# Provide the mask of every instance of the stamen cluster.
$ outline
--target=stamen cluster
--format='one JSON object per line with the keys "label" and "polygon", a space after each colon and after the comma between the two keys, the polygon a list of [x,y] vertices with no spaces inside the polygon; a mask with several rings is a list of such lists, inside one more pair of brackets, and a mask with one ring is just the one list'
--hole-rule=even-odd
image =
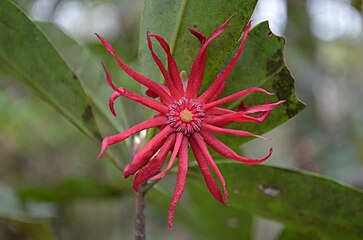
{"label": "stamen cluster", "polygon": [[168,117],[167,125],[168,124],[173,127],[175,132],[183,132],[185,136],[190,136],[192,133],[200,131],[205,115],[205,113],[202,108],[200,104],[199,104],[193,99],[189,100],[183,97],[182,98],[167,107],[169,107],[169,113],[165,115]]}

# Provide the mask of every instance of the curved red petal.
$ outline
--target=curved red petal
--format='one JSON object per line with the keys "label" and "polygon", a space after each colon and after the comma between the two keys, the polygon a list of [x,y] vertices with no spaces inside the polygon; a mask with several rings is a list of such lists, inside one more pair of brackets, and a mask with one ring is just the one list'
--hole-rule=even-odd
{"label": "curved red petal", "polygon": [[226,186],[226,183],[223,176],[219,170],[213,159],[210,154],[208,150],[205,142],[202,136],[198,133],[194,133],[192,136],[199,148],[201,152],[205,157],[207,160],[209,164],[217,175],[221,182],[224,190],[225,202],[227,206],[228,204],[228,194]]}
{"label": "curved red petal", "polygon": [[213,148],[213,149],[224,157],[248,164],[257,164],[261,163],[265,161],[271,156],[272,152],[272,148],[270,148],[269,153],[268,155],[260,159],[256,159],[248,158],[241,156],[236,153],[226,145],[220,141],[210,133],[203,131],[200,132],[204,139],[207,144]]}
{"label": "curved red petal", "polygon": [[202,45],[206,40],[206,36],[201,32],[194,29],[189,28],[189,30],[192,34],[198,38]]}
{"label": "curved red petal", "polygon": [[205,123],[203,123],[202,128],[205,131],[219,133],[224,134],[228,134],[237,136],[250,137],[256,137],[262,139],[266,141],[267,141],[271,140],[262,136],[251,133],[247,131],[231,129],[222,128]]}
{"label": "curved red petal", "polygon": [[152,42],[150,38],[150,34],[148,32],[147,34],[147,40],[149,49],[155,62],[158,66],[164,78],[172,96],[175,98],[179,98],[182,96],[181,94],[176,88],[169,74],[166,70],[163,64],[160,59],[155,53],[153,49]]}
{"label": "curved red petal", "polygon": [[274,94],[272,93],[271,93],[261,88],[250,88],[233,94],[215,101],[205,104],[204,103],[203,109],[206,110],[210,108],[218,106],[235,100],[253,92],[261,92],[270,95]]}
{"label": "curved red petal", "polygon": [[180,94],[180,96],[183,96],[184,94],[184,89],[183,85],[179,72],[178,68],[173,56],[171,55],[170,48],[166,41],[165,42],[164,38],[159,35],[155,34],[149,34],[150,37],[154,37],[160,44],[167,55],[168,61],[168,67],[169,73],[172,79],[177,90]]}
{"label": "curved red petal", "polygon": [[96,35],[106,49],[108,51],[113,55],[117,62],[120,67],[131,77],[138,82],[149,88],[153,91],[159,95],[164,102],[171,103],[172,99],[170,95],[165,92],[162,88],[160,88],[158,84],[145,76],[135,71],[125,64],[117,55],[111,44],[109,43],[103,38],[97,34]]}
{"label": "curved red petal", "polygon": [[125,167],[124,172],[124,177],[127,178],[131,175],[136,173],[139,169],[147,163],[150,159],[160,148],[164,143],[165,142],[167,137],[174,130],[169,126],[168,125],[164,128],[145,145],[144,148],[139,151],[135,156],[131,163],[130,163]]}
{"label": "curved red petal", "polygon": [[173,151],[168,164],[166,168],[161,172],[150,179],[151,180],[157,180],[162,178],[165,176],[172,166],[177,155],[180,149],[182,142],[183,138],[185,138],[183,133],[182,132],[178,132],[176,136],[176,139]]}
{"label": "curved red petal", "polygon": [[201,86],[203,78],[205,68],[206,60],[206,49],[207,47],[211,42],[213,40],[224,31],[224,30],[232,17],[231,15],[220,27],[219,27],[215,30],[203,44],[192,66],[188,82],[186,93],[186,97],[189,98],[196,98]]}
{"label": "curved red petal", "polygon": [[218,75],[214,81],[211,85],[198,99],[199,102],[204,103],[210,101],[211,97],[222,88],[223,85],[227,79],[230,73],[234,67],[237,62],[237,61],[242,53],[245,43],[247,39],[248,33],[251,27],[251,22],[249,22],[243,32],[241,43],[236,53],[225,69],[220,73]]}
{"label": "curved red petal", "polygon": [[205,157],[202,153],[196,142],[195,142],[193,138],[190,138],[189,141],[190,141],[190,145],[192,149],[194,155],[199,166],[203,176],[206,184],[210,192],[215,198],[217,200],[223,204],[225,204],[222,194],[218,185],[210,171],[208,164],[208,163]]}
{"label": "curved red petal", "polygon": [[125,131],[119,134],[105,137],[102,142],[102,145],[101,150],[97,158],[101,158],[104,153],[104,152],[108,146],[115,144],[124,140],[132,135],[141,131],[147,129],[164,125],[167,121],[167,118],[164,116],[159,116],[152,119],[147,120],[141,123],[136,125]]}
{"label": "curved red petal", "polygon": [[160,170],[163,165],[168,154],[172,147],[175,143],[175,134],[170,134],[163,145],[160,149],[160,150],[153,159],[151,159],[149,163],[148,163],[141,169],[135,175],[133,186],[134,191],[138,191],[139,187],[139,185],[147,181],[148,180]]}
{"label": "curved red petal", "polygon": [[[102,63],[106,76],[106,80],[113,90],[117,92],[121,95],[129,99],[144,105],[150,108],[163,113],[167,113],[168,111],[168,107],[162,103],[151,99],[149,99],[134,93],[124,88],[117,88],[114,84],[110,75],[103,63]],[[113,114],[115,115],[115,112],[113,108],[113,104],[112,99],[118,95],[112,96],[112,94],[109,103],[110,107]],[[110,103],[111,100],[111,105]]]}
{"label": "curved red petal", "polygon": [[176,184],[173,196],[171,202],[168,215],[168,224],[169,228],[172,228],[175,209],[175,208],[183,193],[185,186],[188,168],[188,138],[184,137],[180,148],[178,162],[178,168]]}

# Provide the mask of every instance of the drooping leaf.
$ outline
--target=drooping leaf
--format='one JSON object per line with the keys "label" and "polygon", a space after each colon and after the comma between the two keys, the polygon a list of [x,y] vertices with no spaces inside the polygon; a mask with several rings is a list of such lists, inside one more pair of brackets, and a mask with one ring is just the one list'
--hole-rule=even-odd
{"label": "drooping leaf", "polygon": [[84,90],[88,96],[90,96],[91,100],[102,114],[107,117],[108,123],[112,125],[116,130],[121,131],[127,128],[127,116],[123,115],[123,121],[117,122],[110,112],[107,105],[108,99],[112,92],[112,90],[108,85],[105,79],[105,75],[100,62],[97,62],[98,57],[93,56],[90,52],[80,46],[75,40],[68,36],[54,24],[45,22],[37,22],[37,24],[52,44],[58,51],[61,55],[66,63],[70,66],[72,70],[77,76]]}
{"label": "drooping leaf", "polygon": [[[68,36],[55,25],[50,23],[42,23],[38,22],[37,24],[49,40],[61,55],[66,63],[70,66],[72,70],[79,80],[85,92],[90,98],[95,108],[95,116],[98,124],[103,134],[113,134],[117,132],[122,132],[123,130],[128,128],[128,123],[127,114],[122,114],[122,121],[117,121],[108,108],[108,99],[112,92],[105,79],[105,74],[102,69],[101,64],[96,61],[99,57],[94,57],[90,52],[83,48],[73,39]],[[129,150],[130,142],[127,138],[124,142],[128,144],[119,144],[108,152],[117,157],[112,158],[118,161],[114,163],[120,166],[119,162],[122,160],[127,161],[129,158]],[[117,107],[123,110],[125,109],[123,106],[122,101],[118,100],[116,108]]]}
{"label": "drooping leaf", "polygon": [[[196,1],[184,0],[180,1],[159,0],[155,1],[145,1],[144,11],[141,24],[139,41],[140,71],[156,81],[162,81],[161,76],[156,66],[153,62],[152,58],[148,49],[145,36],[147,31],[158,34],[164,37],[169,44],[180,71],[185,70],[189,73],[197,53],[200,47],[199,41],[187,29],[192,28],[202,32],[208,36],[219,26],[226,21],[229,16],[234,15],[224,34],[215,39],[208,49],[208,56],[207,69],[205,75],[205,79],[210,79],[215,75],[236,45],[245,25],[246,25],[254,10],[257,0],[235,0],[222,2],[217,0],[207,1]],[[165,55],[161,50],[158,55],[161,57]]]}
{"label": "drooping leaf", "polygon": [[18,8],[11,2],[7,0],[2,0],[0,3],[0,46],[0,59],[6,66],[6,73],[10,75],[15,79],[20,81],[32,89],[31,90],[50,104],[73,124],[88,136],[95,141],[99,141],[101,137],[95,122],[92,106],[90,101],[84,92],[77,76],[68,65],[49,41],[34,23]]}
{"label": "drooping leaf", "polygon": [[332,180],[312,174],[274,167],[270,166],[260,165],[255,166],[232,163],[227,160],[222,160],[227,162],[219,163],[219,168],[225,177],[230,194],[230,204],[232,208],[240,209],[250,213],[278,221],[284,224],[287,228],[295,230],[302,233],[312,234],[322,239],[352,239],[361,239],[363,235],[363,193],[359,191],[343,185]]}

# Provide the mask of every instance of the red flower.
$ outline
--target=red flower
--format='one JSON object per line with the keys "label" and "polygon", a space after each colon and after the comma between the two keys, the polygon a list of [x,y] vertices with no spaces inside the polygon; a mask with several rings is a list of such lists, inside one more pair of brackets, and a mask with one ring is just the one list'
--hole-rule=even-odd
{"label": "red flower", "polygon": [[[251,26],[250,22],[244,30],[241,43],[236,53],[225,69],[218,75],[208,89],[198,97],[204,73],[206,62],[206,49],[213,39],[223,32],[231,17],[225,23],[218,28],[207,39],[201,32],[191,29],[189,31],[201,41],[201,47],[192,67],[188,81],[185,86],[179,74],[179,70],[173,57],[170,52],[170,47],[162,37],[156,34],[147,33],[148,46],[154,60],[157,64],[166,82],[166,87],[136,72],[125,64],[116,54],[111,44],[97,34],[97,36],[106,49],[113,55],[121,68],[135,80],[148,88],[147,95],[151,97],[159,97],[160,101],[155,100],[138,95],[123,88],[117,88],[113,83],[109,74],[104,65],[107,81],[114,91],[109,100],[109,106],[112,113],[116,116],[114,109],[114,102],[118,97],[122,96],[142,104],[158,112],[154,118],[145,121],[119,134],[107,137],[103,140],[101,152],[98,157],[101,158],[107,147],[122,141],[130,136],[143,130],[156,127],[161,128],[157,135],[146,144],[144,148],[137,153],[132,161],[124,169],[125,178],[135,174],[133,189],[138,192],[139,185],[149,180],[156,180],[164,177],[172,166],[176,157],[178,157],[178,168],[176,185],[169,211],[169,227],[171,227],[175,208],[184,190],[188,167],[188,147],[190,146],[203,175],[208,188],[212,195],[221,203],[228,204],[228,195],[225,181],[207,148],[207,144],[224,157],[248,164],[258,164],[269,158],[272,153],[272,148],[267,156],[261,159],[252,159],[240,156],[210,133],[228,134],[240,136],[250,136],[267,139],[246,131],[229,129],[223,127],[233,122],[262,122],[267,118],[271,110],[284,101],[271,104],[267,102],[262,105],[247,107],[241,104],[237,112],[217,107],[253,92],[260,92],[271,95],[272,94],[261,88],[250,88],[217,100],[224,88],[226,80],[241,54]],[[153,50],[151,38],[155,38],[166,53],[168,62],[168,72]],[[212,174],[210,168],[216,173],[223,187],[224,199],[219,187]],[[173,151],[167,167],[160,172],[169,151]],[[249,115],[255,113],[261,113],[258,115]]]}

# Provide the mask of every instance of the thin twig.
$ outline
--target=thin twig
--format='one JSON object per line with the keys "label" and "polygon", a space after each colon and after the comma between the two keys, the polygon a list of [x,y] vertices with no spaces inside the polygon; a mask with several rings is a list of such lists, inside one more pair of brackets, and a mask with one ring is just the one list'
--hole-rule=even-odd
{"label": "thin twig", "polygon": [[136,212],[135,225],[135,240],[145,240],[145,216],[144,212],[145,206],[145,194],[146,196],[145,186],[140,186],[139,190],[136,194],[135,208]]}

